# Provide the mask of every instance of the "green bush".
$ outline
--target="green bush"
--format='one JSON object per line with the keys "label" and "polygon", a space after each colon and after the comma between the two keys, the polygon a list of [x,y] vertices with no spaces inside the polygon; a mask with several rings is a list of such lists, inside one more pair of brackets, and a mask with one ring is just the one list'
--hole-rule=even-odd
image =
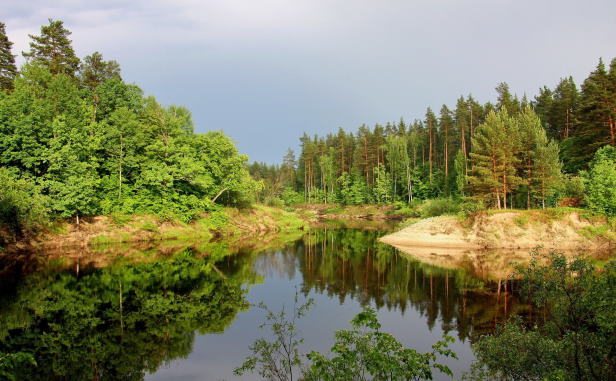
{"label": "green bush", "polygon": [[0,225],[3,225],[8,230],[10,234],[18,236],[30,232],[34,231],[43,226],[47,221],[47,217],[49,201],[45,196],[41,195],[38,187],[33,183],[25,179],[20,179],[15,176],[6,168],[0,168]]}
{"label": "green bush", "polygon": [[585,178],[580,176],[575,176],[571,175],[569,176],[563,176],[561,185],[560,194],[561,198],[566,198],[583,199],[585,195],[586,186],[585,185]]}
{"label": "green bush", "polygon": [[484,204],[482,200],[466,200],[459,204],[460,211],[459,211],[462,216],[466,217],[470,217],[479,213],[486,209]]}
{"label": "green bush", "polygon": [[284,205],[289,206],[303,203],[304,202],[304,198],[303,194],[295,191],[291,188],[285,188],[282,193],[281,196],[282,202],[283,200]]}
{"label": "green bush", "polygon": [[420,214],[422,218],[434,217],[444,215],[453,214],[457,214],[460,210],[459,203],[452,199],[433,199],[431,200],[427,200],[421,205],[420,210]]}
{"label": "green bush", "polygon": [[616,148],[611,146],[605,146],[597,151],[591,164],[589,171],[584,175],[587,181],[586,190],[586,202],[591,209],[609,216],[616,216]]}
{"label": "green bush", "polygon": [[477,359],[472,368],[472,379],[525,380],[609,380],[616,374],[616,364],[613,360],[616,346],[616,320],[614,316],[616,309],[616,262],[610,260],[599,272],[589,260],[580,258],[569,260],[562,254],[537,255],[527,267],[518,267],[517,276],[521,278],[521,295],[530,301],[538,311],[549,311],[549,318],[541,325],[530,326],[519,320],[513,320],[500,327],[492,334],[482,337],[472,345]]}

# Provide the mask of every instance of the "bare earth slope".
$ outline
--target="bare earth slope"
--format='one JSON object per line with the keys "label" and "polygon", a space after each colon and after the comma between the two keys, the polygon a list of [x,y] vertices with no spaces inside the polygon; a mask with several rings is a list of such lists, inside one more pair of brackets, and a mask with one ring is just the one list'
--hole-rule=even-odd
{"label": "bare earth slope", "polygon": [[596,250],[610,244],[606,240],[591,238],[585,232],[588,228],[592,228],[601,224],[581,217],[580,212],[570,212],[556,217],[547,215],[542,211],[511,211],[479,215],[471,221],[462,221],[459,217],[449,216],[434,217],[422,220],[398,232],[382,237],[380,241],[396,246],[421,247],[459,249],[532,249],[538,246],[542,246],[547,249],[564,250]]}
{"label": "bare earth slope", "polygon": [[610,231],[605,234],[593,234],[593,231],[601,230],[605,221],[590,221],[576,212],[557,214],[541,211],[509,211],[479,215],[471,221],[465,221],[457,217],[445,216],[424,219],[398,232],[382,237],[381,241],[391,245],[421,262],[445,268],[464,269],[480,278],[504,279],[513,272],[512,263],[528,263],[534,249],[540,246],[547,250],[555,250],[570,255],[583,253],[600,259],[609,256],[615,245],[614,232]]}

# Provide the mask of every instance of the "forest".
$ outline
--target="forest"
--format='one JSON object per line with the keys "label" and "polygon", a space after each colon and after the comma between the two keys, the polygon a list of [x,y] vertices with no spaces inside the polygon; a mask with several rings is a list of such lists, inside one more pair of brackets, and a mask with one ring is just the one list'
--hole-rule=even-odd
{"label": "forest", "polygon": [[18,71],[4,24],[0,24],[0,181],[0,219],[17,233],[31,230],[49,217],[72,218],[78,223],[79,217],[114,213],[139,214],[147,213],[170,219],[189,221],[197,214],[212,209],[216,204],[233,205],[248,205],[259,185],[246,170],[247,157],[239,153],[231,139],[218,130],[201,134],[195,133],[190,111],[182,106],[161,106],[154,97],[146,96],[138,86],[123,82],[119,63],[106,60],[98,51],[80,60],[75,54],[70,38],[71,32],[65,28],[63,22],[49,19],[49,24],[41,27],[40,35],[30,35],[30,51],[22,53],[28,60]]}
{"label": "forest", "polygon": [[0,137],[1,219],[16,233],[32,230],[46,218],[74,218],[115,213],[152,214],[168,219],[188,221],[218,205],[248,206],[254,201],[277,205],[290,205],[299,203],[382,204],[411,204],[418,200],[449,198],[467,201],[466,208],[532,208],[559,205],[578,206],[583,203],[609,215],[616,213],[613,190],[616,179],[614,171],[616,136],[616,59],[607,67],[601,59],[579,88],[571,77],[561,79],[554,89],[543,87],[533,101],[513,95],[505,82],[498,85],[496,102],[481,104],[470,95],[458,99],[453,109],[444,104],[437,114],[429,107],[423,119],[359,127],[354,133],[341,129],[324,137],[302,135],[299,156],[290,149],[279,166],[249,161],[222,132],[195,133],[190,111],[183,106],[163,106],[137,86],[122,81],[120,65],[96,52],[81,59],[76,56],[70,36],[62,21],[50,19],[37,35],[30,35],[30,50],[22,53],[27,62],[18,70],[4,24],[0,24]]}
{"label": "forest", "polygon": [[[251,162],[222,131],[196,132],[190,111],[181,105],[162,105],[134,84],[124,81],[120,64],[96,52],[81,58],[76,55],[69,31],[61,20],[50,19],[31,38],[20,69],[4,23],[0,24],[0,257],[13,264],[32,260],[21,252],[4,251],[4,244],[18,242],[43,231],[55,233],[48,221],[63,221],[81,241],[81,247],[140,241],[181,241],[181,227],[208,233],[192,238],[221,248],[202,253],[187,243],[181,251],[145,246],[142,256],[91,263],[80,271],[80,262],[54,272],[54,260],[47,270],[15,275],[1,267],[1,276],[16,275],[13,284],[0,286],[0,379],[141,379],[176,358],[188,358],[197,334],[220,333],[233,323],[239,312],[252,308],[246,298],[251,286],[268,278],[255,272],[256,253],[231,252],[230,242],[240,241],[240,230],[248,231],[247,241],[273,244],[272,254],[259,263],[268,268],[275,259],[291,265],[282,288],[290,286],[291,274],[301,273],[302,293],[336,296],[338,307],[348,298],[363,308],[351,322],[352,330],[335,331],[331,353],[309,352],[305,365],[288,351],[284,372],[302,369],[305,380],[357,379],[381,380],[432,379],[432,371],[453,374],[436,356],[456,359],[446,335],[423,354],[408,348],[383,331],[373,308],[417,312],[432,330],[438,322],[444,334],[456,328],[459,340],[471,340],[476,358],[469,374],[477,379],[608,379],[615,371],[616,262],[581,258],[573,260],[555,252],[516,270],[515,279],[496,279],[496,292],[465,269],[442,268],[403,258],[395,248],[380,242],[382,231],[331,228],[312,215],[313,227],[297,204],[386,205],[395,212],[430,203],[441,214],[474,213],[488,209],[543,209],[556,206],[590,208],[605,226],[589,225],[585,232],[612,239],[616,214],[616,57],[607,64],[602,60],[579,86],[571,77],[562,78],[553,88],[544,85],[533,99],[513,94],[507,83],[498,83],[494,102],[480,103],[472,95],[460,96],[454,106],[428,107],[421,119],[360,126],[354,131],[341,129],[324,136],[302,134],[298,155],[290,148],[280,164]],[[254,354],[235,373],[256,372],[271,378],[273,345],[260,338],[249,348]],[[100,229],[118,229],[118,242],[104,235],[85,238],[84,219],[107,215],[112,223]],[[292,346],[299,345],[294,323],[284,322],[284,308],[280,316],[270,312],[264,325],[290,336]],[[150,217],[138,228],[150,234],[132,237],[124,225],[135,215]],[[296,232],[284,244],[284,253],[264,236],[281,233]],[[221,229],[245,210],[254,211],[226,230]],[[179,229],[170,236],[159,230],[162,221]],[[501,283],[504,287],[504,314],[500,313]],[[518,318],[496,326],[515,314]]]}
{"label": "forest", "polygon": [[297,156],[290,148],[280,166],[254,162],[249,171],[266,185],[257,197],[265,203],[340,203],[348,205],[402,203],[439,198],[465,199],[477,206],[501,209],[514,208],[543,208],[556,205],[577,206],[584,203],[610,215],[614,213],[614,193],[608,190],[616,186],[614,151],[616,144],[616,59],[612,60],[608,68],[600,58],[596,68],[583,82],[579,89],[572,77],[561,79],[554,89],[544,86],[533,100],[512,94],[507,83],[500,83],[496,88],[496,102],[481,104],[470,95],[458,99],[454,107],[443,105],[437,113],[428,107],[423,119],[416,119],[411,124],[402,119],[373,127],[363,125],[353,132],[341,128],[323,137],[305,134],[300,138],[301,150]]}

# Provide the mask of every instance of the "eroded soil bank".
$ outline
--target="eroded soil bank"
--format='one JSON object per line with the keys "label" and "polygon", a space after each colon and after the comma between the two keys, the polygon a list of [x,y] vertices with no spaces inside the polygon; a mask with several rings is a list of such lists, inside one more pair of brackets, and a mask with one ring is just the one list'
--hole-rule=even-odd
{"label": "eroded soil bank", "polygon": [[579,211],[562,212],[535,210],[531,211],[508,211],[484,213],[466,219],[454,216],[441,216],[421,220],[395,233],[382,237],[381,242],[399,246],[441,248],[454,249],[508,249],[512,250],[531,249],[541,246],[546,249],[563,250],[576,250],[580,249],[593,250],[605,248],[614,245],[616,236],[607,224],[605,218],[585,215]]}
{"label": "eroded soil bank", "polygon": [[571,256],[583,254],[600,260],[610,258],[616,248],[616,233],[605,218],[585,214],[580,211],[540,210],[530,211],[506,211],[485,213],[466,219],[454,216],[442,216],[421,220],[397,232],[384,236],[380,240],[395,247],[404,253],[422,262],[445,268],[462,269],[481,279],[504,279],[513,273],[515,263],[521,264],[529,262],[537,249],[544,254],[554,250]]}

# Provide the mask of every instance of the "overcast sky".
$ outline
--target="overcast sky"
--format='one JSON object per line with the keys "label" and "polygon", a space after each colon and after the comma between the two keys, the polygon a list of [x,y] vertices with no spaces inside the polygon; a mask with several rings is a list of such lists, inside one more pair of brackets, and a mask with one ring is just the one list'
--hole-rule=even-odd
{"label": "overcast sky", "polygon": [[127,82],[135,83],[164,104],[184,105],[191,109],[198,132],[216,129],[224,130],[253,161],[279,162],[287,147],[296,148],[302,132],[323,134],[341,127],[354,130],[359,125],[423,117],[427,105],[438,110],[443,102],[453,106],[459,95],[471,93],[482,102],[493,99],[495,85],[505,80],[517,94],[534,96],[542,85],[554,86],[560,77],[571,75],[579,82],[596,66],[599,56],[608,62],[616,55],[616,0],[533,0],[135,0],[131,1],[109,0],[1,0],[0,21],[4,21],[16,55],[28,49],[28,34],[37,34],[48,18],[61,19],[72,33],[73,45],[80,58],[97,50],[121,64],[123,77]]}

